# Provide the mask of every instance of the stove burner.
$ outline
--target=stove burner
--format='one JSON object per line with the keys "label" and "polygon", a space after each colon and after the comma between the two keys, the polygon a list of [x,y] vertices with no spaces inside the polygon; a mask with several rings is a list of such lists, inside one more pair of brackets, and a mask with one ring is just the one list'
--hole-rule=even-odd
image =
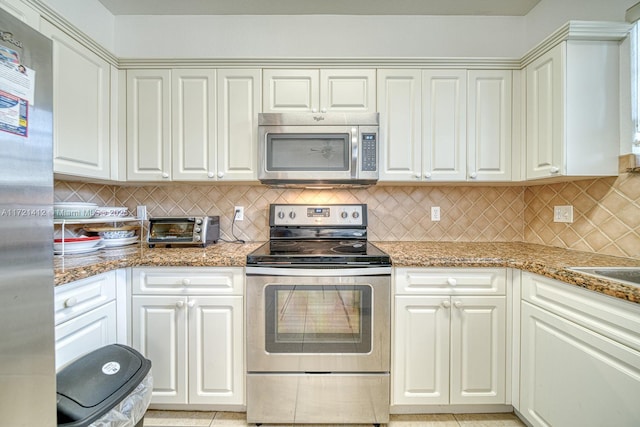
{"label": "stove burner", "polygon": [[337,253],[345,253],[349,254],[358,253],[366,253],[366,243],[360,242],[342,242],[337,246],[331,248],[331,251]]}

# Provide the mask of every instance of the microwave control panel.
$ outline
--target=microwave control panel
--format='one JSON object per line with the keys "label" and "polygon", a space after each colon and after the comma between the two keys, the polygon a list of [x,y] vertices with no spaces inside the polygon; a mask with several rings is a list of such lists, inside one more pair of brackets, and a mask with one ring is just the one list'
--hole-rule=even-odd
{"label": "microwave control panel", "polygon": [[361,163],[361,171],[370,171],[375,172],[377,169],[377,142],[375,133],[363,133],[362,135],[361,154],[362,152]]}

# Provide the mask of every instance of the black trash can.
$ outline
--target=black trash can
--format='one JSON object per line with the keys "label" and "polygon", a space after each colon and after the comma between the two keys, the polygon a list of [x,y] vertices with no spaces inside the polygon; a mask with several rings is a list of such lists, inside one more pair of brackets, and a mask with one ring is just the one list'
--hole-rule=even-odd
{"label": "black trash can", "polygon": [[152,387],[151,362],[134,349],[120,344],[114,344],[105,346],[83,356],[62,369],[57,375],[57,421],[59,427],[86,427],[95,423],[101,426],[118,427],[131,426],[142,427],[144,415],[150,402]]}

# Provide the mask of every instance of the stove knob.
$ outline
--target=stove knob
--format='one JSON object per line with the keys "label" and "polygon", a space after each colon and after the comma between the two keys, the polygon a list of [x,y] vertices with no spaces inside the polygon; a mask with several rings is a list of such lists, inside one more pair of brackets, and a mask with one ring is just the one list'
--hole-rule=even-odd
{"label": "stove knob", "polygon": [[342,219],[346,219],[348,217],[348,213],[343,211],[340,215]]}
{"label": "stove knob", "polygon": [[201,228],[199,227],[195,227],[194,230],[194,232],[198,233],[201,232]]}
{"label": "stove knob", "polygon": [[360,214],[356,211],[354,213],[353,211],[352,217],[355,219],[359,218]]}
{"label": "stove knob", "polygon": [[202,224],[202,219],[196,219],[195,223],[198,225]]}
{"label": "stove knob", "polygon": [[296,213],[292,211],[289,213],[289,217],[292,219],[294,219],[296,217]]}
{"label": "stove knob", "polygon": [[198,235],[197,234],[194,238],[195,241],[200,241],[201,239],[202,238]]}
{"label": "stove knob", "polygon": [[283,219],[285,216],[284,212],[280,211],[279,211],[277,215],[279,219]]}

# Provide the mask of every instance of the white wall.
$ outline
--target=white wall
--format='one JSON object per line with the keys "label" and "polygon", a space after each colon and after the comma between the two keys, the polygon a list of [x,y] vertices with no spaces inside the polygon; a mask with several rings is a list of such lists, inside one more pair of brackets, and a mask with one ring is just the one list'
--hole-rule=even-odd
{"label": "white wall", "polygon": [[570,20],[613,21],[625,22],[625,11],[639,0],[541,0],[525,17],[526,25],[524,51],[525,52],[533,47],[551,33]]}
{"label": "white wall", "polygon": [[504,57],[512,58],[519,57],[524,34],[523,17],[445,17],[423,16],[321,16],[123,16],[116,19],[116,56],[123,57],[162,58],[166,57],[187,58],[209,57],[220,58],[316,57]]}

